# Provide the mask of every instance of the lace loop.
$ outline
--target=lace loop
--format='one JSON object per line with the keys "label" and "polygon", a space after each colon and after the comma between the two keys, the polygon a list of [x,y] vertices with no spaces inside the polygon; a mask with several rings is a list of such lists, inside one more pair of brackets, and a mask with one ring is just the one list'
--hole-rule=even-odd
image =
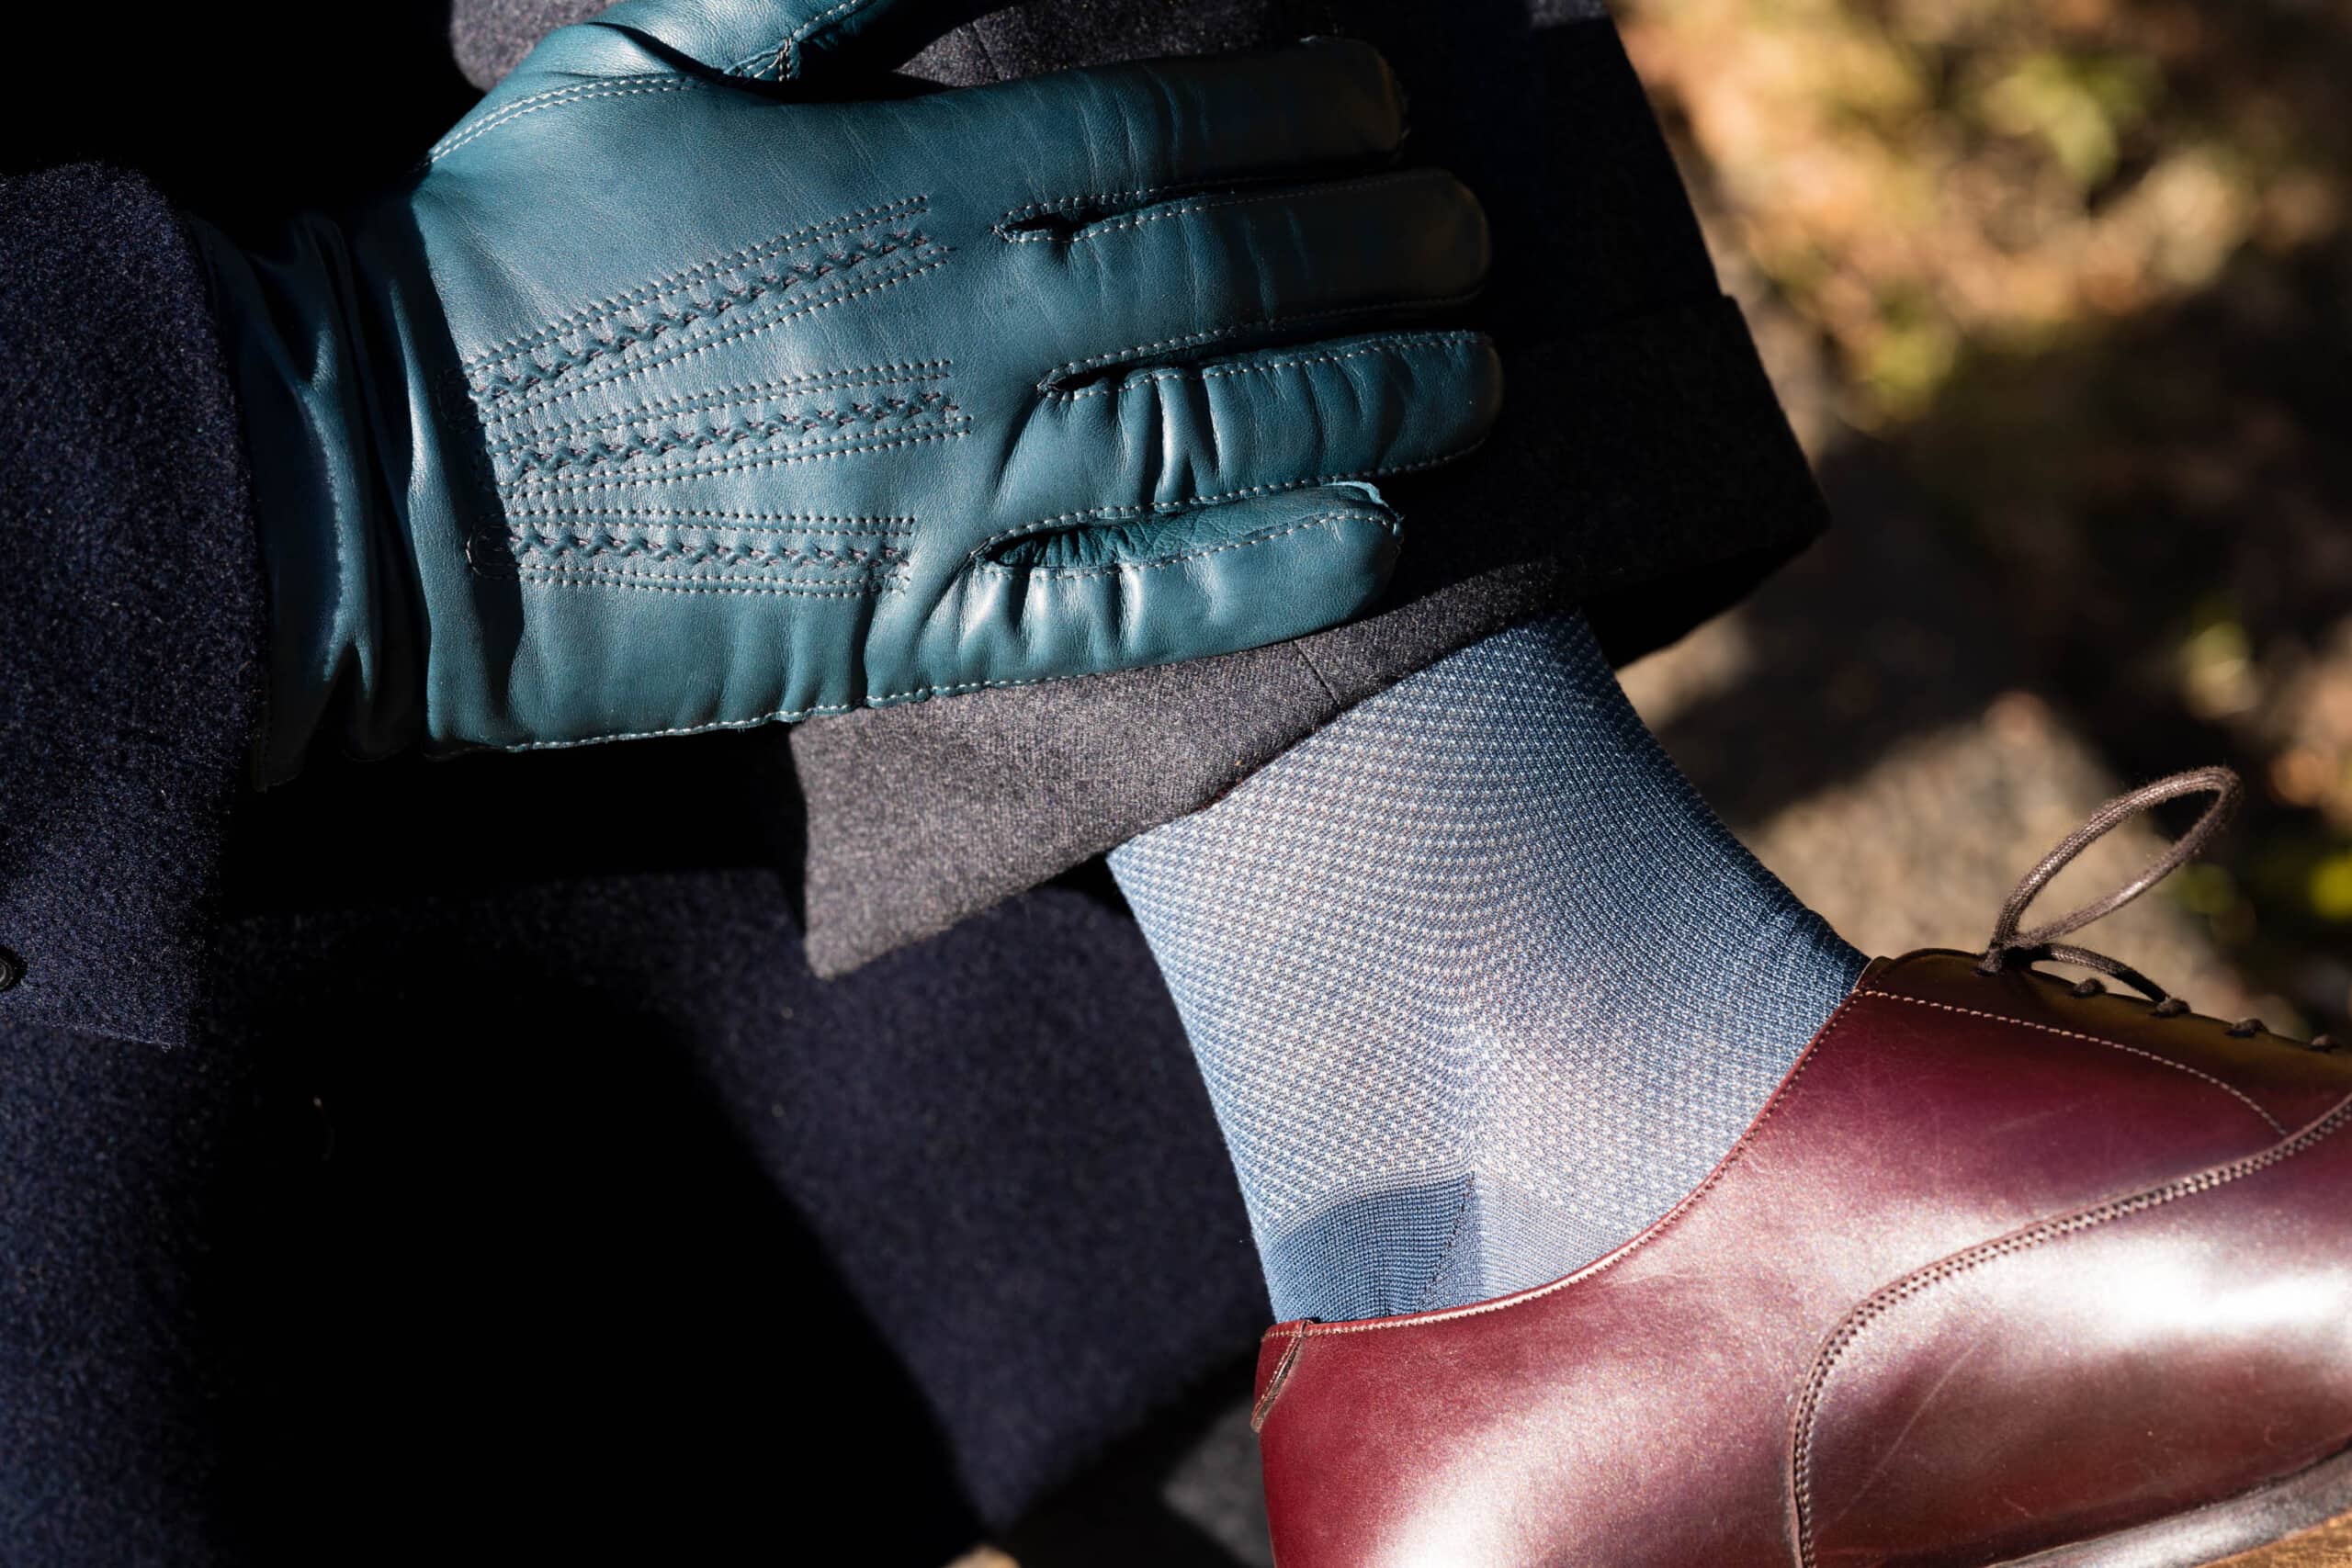
{"label": "lace loop", "polygon": [[[2117,960],[2057,940],[2118,910],[2199,854],[2228,819],[2244,793],[2238,775],[2226,767],[2214,766],[2180,773],[2156,781],[2109,801],[2045,855],[2022,878],[2001,910],[1979,965],[1980,973],[1997,974],[2013,959],[2031,963],[2046,959],[2089,968],[2122,982],[2165,1008],[2174,1001],[2160,987]],[[2025,912],[2057,874],[2097,840],[2132,818],[2167,801],[2197,793],[2217,797],[2193,826],[2125,885],[2063,916],[2021,931]]]}

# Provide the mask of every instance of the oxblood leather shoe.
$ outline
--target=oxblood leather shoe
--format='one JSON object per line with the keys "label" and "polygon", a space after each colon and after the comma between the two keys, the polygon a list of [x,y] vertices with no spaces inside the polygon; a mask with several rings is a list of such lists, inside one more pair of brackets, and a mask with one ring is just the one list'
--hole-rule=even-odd
{"label": "oxblood leather shoe", "polygon": [[[2209,769],[2118,800],[2028,875],[1984,955],[1926,952],[1872,964],[1728,1156],[1676,1210],[1618,1251],[1556,1282],[1470,1307],[1364,1322],[1280,1325],[1261,1348],[1256,1415],[1280,1568],[1743,1567],[1747,1565],[2133,1568],[2265,1561],[2258,1549],[2352,1510],[2352,1060],[2192,1013],[2120,964],[2053,941],[2136,895],[2193,853],[2234,799],[2235,778]],[[2088,840],[2155,801],[2206,789],[2222,797],[2191,833],[2125,890],[2031,932],[2017,929],[2031,896]],[[2101,968],[2150,993],[2155,1005],[2034,972],[2046,956]]]}

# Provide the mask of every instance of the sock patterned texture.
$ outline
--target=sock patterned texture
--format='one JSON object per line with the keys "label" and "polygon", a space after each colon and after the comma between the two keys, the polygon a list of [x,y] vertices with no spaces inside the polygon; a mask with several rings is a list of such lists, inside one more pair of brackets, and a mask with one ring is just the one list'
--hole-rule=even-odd
{"label": "sock patterned texture", "polygon": [[1458,652],[1350,710],[1207,808],[1133,840],[1110,859],[1176,999],[1235,1162],[1278,1318],[1344,1320],[1466,1304],[1553,1280],[1624,1243],[1669,1209],[1732,1146],[1812,1035],[1855,983],[1865,961],[1762,867],[1700,800],[1634,712],[1580,615],[1524,624]]}

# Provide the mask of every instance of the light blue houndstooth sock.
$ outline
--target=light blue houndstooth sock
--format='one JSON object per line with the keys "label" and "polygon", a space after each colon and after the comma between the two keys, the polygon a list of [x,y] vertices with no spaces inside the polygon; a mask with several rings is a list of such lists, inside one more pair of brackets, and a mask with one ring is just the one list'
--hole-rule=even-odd
{"label": "light blue houndstooth sock", "polygon": [[1205,809],[1131,840],[1110,859],[1174,994],[1237,1168],[1278,1317],[1342,1320],[1464,1304],[1555,1279],[1633,1237],[1688,1191],[1734,1144],[1810,1037],[1855,982],[1865,961],[1757,863],[1695,795],[1632,710],[1581,616],[1554,616],[1463,649],[1353,708]]}

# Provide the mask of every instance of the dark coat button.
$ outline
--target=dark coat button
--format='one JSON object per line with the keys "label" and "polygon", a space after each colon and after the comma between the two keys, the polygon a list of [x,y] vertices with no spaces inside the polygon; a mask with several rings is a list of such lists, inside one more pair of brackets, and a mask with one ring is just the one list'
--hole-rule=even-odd
{"label": "dark coat button", "polygon": [[5,992],[12,988],[21,981],[25,973],[25,963],[14,953],[5,948],[0,948],[0,992]]}

